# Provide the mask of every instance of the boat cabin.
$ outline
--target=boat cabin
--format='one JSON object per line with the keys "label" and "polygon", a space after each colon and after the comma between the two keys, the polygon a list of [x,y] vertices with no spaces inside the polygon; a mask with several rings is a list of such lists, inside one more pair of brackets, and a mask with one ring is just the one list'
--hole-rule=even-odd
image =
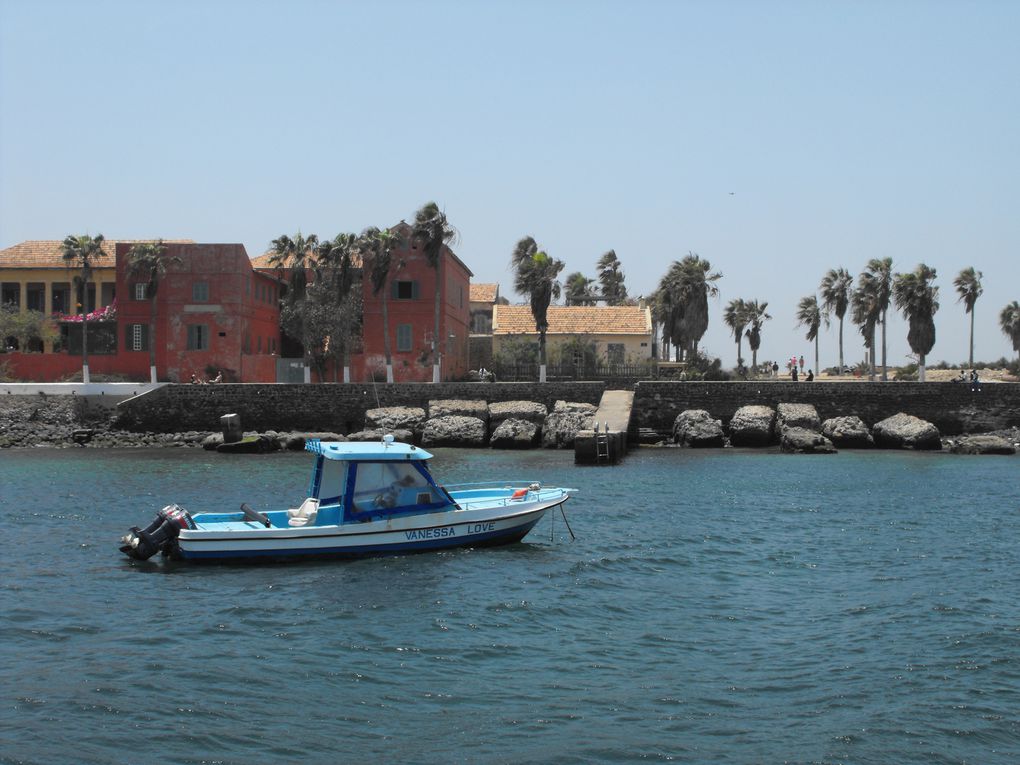
{"label": "boat cabin", "polygon": [[390,517],[438,511],[455,504],[444,489],[436,485],[424,463],[434,455],[418,447],[393,441],[391,436],[386,436],[384,441],[363,443],[307,441],[306,450],[317,455],[307,498],[300,508],[290,512],[290,526],[340,524],[372,521]]}

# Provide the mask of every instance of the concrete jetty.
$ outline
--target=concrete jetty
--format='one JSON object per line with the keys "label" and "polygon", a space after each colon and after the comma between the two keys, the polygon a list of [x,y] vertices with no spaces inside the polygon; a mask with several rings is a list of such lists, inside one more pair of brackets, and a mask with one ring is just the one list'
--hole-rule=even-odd
{"label": "concrete jetty", "polygon": [[626,390],[608,390],[603,392],[592,429],[579,431],[575,439],[575,462],[587,464],[615,464],[626,454],[628,435],[635,392]]}

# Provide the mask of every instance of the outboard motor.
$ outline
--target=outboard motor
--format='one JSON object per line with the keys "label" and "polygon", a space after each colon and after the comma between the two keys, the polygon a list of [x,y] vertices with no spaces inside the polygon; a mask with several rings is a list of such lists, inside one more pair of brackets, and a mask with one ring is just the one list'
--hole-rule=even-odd
{"label": "outboard motor", "polygon": [[160,550],[166,555],[173,555],[177,548],[177,538],[181,529],[195,529],[196,525],[188,511],[174,503],[161,509],[152,523],[145,530],[134,527],[122,539],[123,545],[119,549],[130,557],[139,560],[147,560]]}

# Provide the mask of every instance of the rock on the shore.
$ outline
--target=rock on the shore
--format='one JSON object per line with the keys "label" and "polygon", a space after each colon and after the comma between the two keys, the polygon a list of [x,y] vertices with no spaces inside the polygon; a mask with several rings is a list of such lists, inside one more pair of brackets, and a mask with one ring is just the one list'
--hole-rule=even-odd
{"label": "rock on the shore", "polygon": [[444,400],[429,400],[428,415],[429,419],[447,416],[456,416],[473,417],[488,423],[490,417],[488,403],[484,400],[442,399]]}
{"label": "rock on the shore", "polygon": [[821,431],[822,435],[829,439],[837,448],[868,448],[874,446],[874,441],[865,423],[858,416],[842,416],[825,420],[822,424]]}
{"label": "rock on the shore", "polygon": [[733,446],[763,446],[771,444],[776,413],[771,407],[760,405],[749,405],[738,408],[729,424],[730,441]]}
{"label": "rock on the shore", "polygon": [[535,423],[524,419],[509,418],[504,420],[495,428],[490,438],[490,446],[496,448],[529,448],[535,446],[539,438],[540,429]]}
{"label": "rock on the shore", "polygon": [[951,452],[957,454],[978,454],[1011,455],[1016,454],[1016,447],[1006,439],[996,435],[972,435],[960,437],[951,447]]}
{"label": "rock on the shore", "polygon": [[346,441],[357,442],[363,442],[382,441],[384,435],[392,435],[395,441],[405,443],[413,443],[414,434],[410,430],[404,429],[389,429],[377,428],[375,429],[368,429],[351,433],[346,436]]}
{"label": "rock on the shore", "polygon": [[424,408],[396,406],[371,409],[365,412],[365,431],[381,429],[392,433],[397,430],[406,430],[416,434],[421,434],[426,420],[426,414]]}
{"label": "rock on the shore", "polygon": [[480,418],[467,416],[447,415],[426,420],[422,437],[422,445],[427,446],[454,446],[477,447],[484,446],[486,439],[486,425]]}
{"label": "rock on the shore", "polygon": [[821,421],[814,406],[810,404],[794,403],[779,403],[777,409],[776,430],[781,433],[788,428],[801,428],[809,431],[818,432],[821,426]]}
{"label": "rock on the shore", "polygon": [[939,430],[931,423],[911,415],[901,412],[877,423],[873,426],[872,433],[876,445],[885,448],[893,448],[923,450],[938,450],[942,448]]}
{"label": "rock on the shore", "polygon": [[342,442],[348,440],[346,436],[332,432],[316,432],[310,433],[296,432],[280,433],[278,436],[282,448],[291,451],[300,451],[304,449],[305,445],[308,440],[317,440],[327,442]]}
{"label": "rock on the shore", "polygon": [[707,410],[697,410],[686,410],[677,415],[672,430],[672,436],[674,443],[695,448],[723,447],[725,439],[721,421],[713,418]]}
{"label": "rock on the shore", "polygon": [[489,404],[489,422],[491,427],[495,428],[501,423],[509,419],[525,420],[531,422],[540,427],[548,414],[547,408],[544,404],[530,401],[517,400],[515,401],[496,402]]}
{"label": "rock on the shore", "polygon": [[837,451],[830,440],[816,431],[800,427],[787,427],[782,432],[780,442],[781,449],[785,452],[807,454],[833,454]]}
{"label": "rock on the shore", "polygon": [[216,451],[220,445],[224,443],[223,435],[220,431],[219,433],[211,433],[202,440],[201,445],[203,449],[211,451]]}
{"label": "rock on the shore", "polygon": [[543,424],[542,433],[542,445],[546,448],[573,448],[576,436],[579,431],[592,428],[595,414],[598,408],[591,404],[558,400],[555,404],[553,411],[548,414]]}

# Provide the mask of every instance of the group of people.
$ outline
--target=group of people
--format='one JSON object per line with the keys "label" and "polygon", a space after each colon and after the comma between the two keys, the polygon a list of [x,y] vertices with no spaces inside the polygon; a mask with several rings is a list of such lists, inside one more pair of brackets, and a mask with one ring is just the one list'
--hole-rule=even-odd
{"label": "group of people", "polygon": [[953,382],[961,382],[965,383],[969,381],[971,384],[975,384],[979,382],[979,377],[976,369],[971,370],[968,377],[966,370],[961,369],[958,377],[953,378]]}
{"label": "group of people", "polygon": [[190,382],[193,384],[212,384],[221,383],[223,379],[222,371],[219,371],[213,379],[207,381],[196,376],[196,374],[192,373]]}

